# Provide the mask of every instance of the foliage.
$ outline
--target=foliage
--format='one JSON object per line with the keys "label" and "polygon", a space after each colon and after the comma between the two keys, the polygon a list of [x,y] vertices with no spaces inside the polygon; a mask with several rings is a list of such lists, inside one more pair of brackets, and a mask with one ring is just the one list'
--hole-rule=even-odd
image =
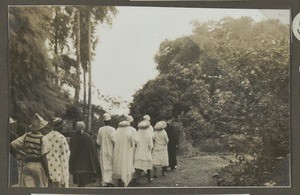
{"label": "foliage", "polygon": [[[54,116],[71,116],[78,111],[71,109],[69,104],[71,99],[66,90],[65,85],[72,88],[79,89],[80,79],[78,72],[74,73],[74,68],[79,69],[77,61],[73,59],[74,54],[73,52],[77,42],[76,36],[77,30],[76,15],[77,9],[86,10],[88,9],[91,13],[92,31],[91,38],[92,42],[92,50],[94,50],[97,42],[97,38],[95,34],[96,25],[104,22],[111,25],[112,18],[117,12],[115,7],[107,6],[75,6],[48,6],[26,7],[9,7],[9,21],[10,37],[9,48],[10,70],[11,116],[18,120],[19,129],[26,129],[30,122],[31,116],[36,112],[40,113],[43,117],[49,120]],[[85,26],[81,25],[82,34],[88,34],[84,30]],[[85,46],[82,50],[87,51]],[[73,41],[74,45],[69,44]]]}
{"label": "foliage", "polygon": [[[131,106],[131,113],[136,117],[141,117],[145,112],[157,121],[171,116],[174,122],[182,125],[180,130],[185,132],[187,140],[191,141],[194,147],[201,146],[202,150],[209,139],[222,140],[228,140],[227,147],[223,148],[238,153],[244,152],[247,147],[247,153],[258,157],[255,162],[249,162],[249,168],[264,161],[270,162],[265,168],[270,171],[274,168],[271,164],[279,157],[285,157],[289,152],[289,110],[288,89],[289,79],[288,75],[289,67],[289,28],[276,20],[256,22],[249,18],[245,17],[238,19],[228,17],[218,21],[213,21],[205,23],[195,23],[194,33],[190,36],[172,41],[166,41],[161,44],[159,51],[155,58],[160,75],[155,79],[150,81],[134,95],[134,100]],[[232,176],[238,179],[239,175],[234,172]]]}
{"label": "foliage", "polygon": [[49,21],[51,21],[52,13],[50,7],[11,7],[9,11],[10,39],[9,43],[10,77],[10,93],[11,110],[12,116],[18,120],[19,128],[26,129],[29,124],[30,118],[36,111],[47,119],[55,115],[64,113],[65,108],[65,104],[68,99],[68,94],[59,88],[56,87],[52,81],[56,76],[51,68],[52,62],[48,55],[48,51],[45,43],[49,34]]}

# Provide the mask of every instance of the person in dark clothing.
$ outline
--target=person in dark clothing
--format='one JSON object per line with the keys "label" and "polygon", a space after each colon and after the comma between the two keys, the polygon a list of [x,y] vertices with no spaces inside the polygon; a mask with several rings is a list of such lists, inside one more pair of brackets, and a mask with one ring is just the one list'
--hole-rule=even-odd
{"label": "person in dark clothing", "polygon": [[177,161],[176,152],[179,142],[179,141],[176,129],[170,122],[170,120],[167,121],[167,126],[165,130],[167,133],[169,139],[168,146],[169,165],[169,167],[173,170],[177,168]]}
{"label": "person in dark clothing", "polygon": [[69,165],[70,172],[73,176],[73,182],[79,186],[77,187],[85,187],[86,184],[92,183],[94,178],[100,174],[100,166],[97,155],[96,145],[91,137],[88,133],[84,132],[85,126],[84,122],[80,121],[81,122],[77,122],[76,127],[77,132],[71,136],[70,143],[70,152],[71,150]]}

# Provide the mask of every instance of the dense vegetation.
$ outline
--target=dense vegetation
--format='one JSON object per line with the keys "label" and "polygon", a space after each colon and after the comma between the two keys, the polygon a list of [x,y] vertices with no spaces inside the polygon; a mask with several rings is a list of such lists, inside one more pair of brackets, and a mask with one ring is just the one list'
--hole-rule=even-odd
{"label": "dense vegetation", "polygon": [[[267,179],[270,174],[283,160],[289,152],[289,28],[276,20],[256,22],[246,17],[235,19],[228,17],[216,22],[199,23],[195,22],[194,32],[191,36],[182,37],[172,41],[167,40],[162,43],[158,52],[155,57],[159,76],[145,84],[143,88],[134,95],[134,100],[131,106],[131,111],[134,117],[139,117],[146,113],[152,117],[154,122],[166,118],[171,118],[176,125],[181,136],[181,151],[188,152],[202,151],[207,152],[236,152],[238,161],[223,170],[219,179],[219,185],[262,185]],[[248,159],[244,154],[251,155]]]}
{"label": "dense vegetation", "polygon": [[[86,74],[91,72],[91,67],[90,62],[93,56],[98,37],[95,34],[95,27],[102,23],[111,24],[113,18],[117,11],[115,7],[107,6],[98,7],[86,6],[55,6],[9,7],[9,47],[10,81],[10,108],[11,116],[18,120],[19,135],[25,132],[35,111],[39,113],[49,121],[53,116],[65,116],[67,108],[74,106],[79,107],[80,99],[84,99],[81,105],[83,112],[83,118],[90,124],[88,128],[91,132],[91,120],[93,113],[89,112],[93,107],[90,100],[91,92],[91,85],[92,81],[90,77],[87,83]],[[83,85],[84,91],[84,98],[79,98],[80,86]],[[73,98],[67,89],[72,89],[76,92]],[[68,112],[69,116],[77,114]],[[88,95],[86,88],[87,85],[89,86]],[[81,81],[81,74],[85,79]],[[89,102],[87,103],[86,97],[88,97]]]}
{"label": "dense vegetation", "polygon": [[[149,114],[154,123],[159,120],[171,118],[178,130],[180,137],[180,152],[190,155],[199,152],[235,152],[238,159],[220,172],[217,178],[219,185],[261,185],[267,182],[271,185],[288,185],[278,180],[274,181],[272,173],[282,165],[288,164],[289,142],[289,28],[275,20],[256,22],[249,18],[232,19],[228,17],[221,20],[202,23],[194,22],[194,33],[189,36],[163,41],[155,58],[159,75],[155,79],[148,82],[135,94],[130,109],[135,121],[140,121],[144,114]],[[105,111],[99,106],[88,103],[85,97],[90,97],[91,89],[91,61],[97,40],[95,33],[95,26],[101,23],[111,23],[116,11],[114,7],[68,6],[63,7],[41,6],[37,7],[9,7],[10,106],[11,116],[18,120],[18,129],[24,133],[34,112],[38,112],[48,120],[55,115],[67,119],[70,130],[75,120],[88,120],[89,131],[94,134],[103,123],[97,116],[101,116]],[[125,116],[113,116],[113,127],[117,124]],[[84,98],[79,98],[80,86],[84,86]],[[73,98],[68,91],[69,87],[76,91]],[[87,95],[86,88],[87,84],[89,88]]]}

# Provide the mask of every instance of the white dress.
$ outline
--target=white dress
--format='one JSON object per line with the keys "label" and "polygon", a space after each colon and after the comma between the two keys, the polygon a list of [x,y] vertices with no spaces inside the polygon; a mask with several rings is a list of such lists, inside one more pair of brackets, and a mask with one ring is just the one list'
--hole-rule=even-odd
{"label": "white dress", "polygon": [[135,139],[136,149],[134,156],[134,168],[142,170],[146,172],[148,169],[152,169],[153,167],[152,157],[151,153],[153,146],[153,136],[152,138],[153,133],[151,129],[149,130],[150,129],[141,130],[141,129],[137,131]]}
{"label": "white dress", "polygon": [[168,166],[168,154],[167,145],[169,140],[167,134],[165,130],[160,130],[162,131],[154,131],[153,136],[153,150],[152,155],[153,165],[156,166]]}
{"label": "white dress", "polygon": [[115,147],[114,145],[113,158],[113,178],[116,179],[120,179],[124,182],[124,186],[127,187],[132,178],[132,174],[134,173],[133,158],[134,141],[133,139],[134,133],[132,132],[136,131],[133,127],[129,126],[125,126],[127,127],[118,127],[115,134],[114,139]]}
{"label": "white dress", "polygon": [[97,139],[97,143],[100,147],[99,159],[102,176],[102,181],[105,183],[112,183],[112,179],[113,171],[112,173],[113,153],[113,137],[116,129],[110,126],[104,126],[99,129]]}

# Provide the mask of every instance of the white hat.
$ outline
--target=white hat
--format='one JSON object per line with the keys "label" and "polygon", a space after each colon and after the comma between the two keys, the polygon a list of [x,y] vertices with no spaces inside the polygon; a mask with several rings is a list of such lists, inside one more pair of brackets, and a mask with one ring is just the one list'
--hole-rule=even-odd
{"label": "white hat", "polygon": [[126,127],[130,126],[130,123],[127,121],[122,121],[117,125],[120,127]]}
{"label": "white hat", "polygon": [[144,114],[143,119],[146,120],[150,121],[151,119],[149,115],[145,115]]}
{"label": "white hat", "polygon": [[134,121],[133,117],[130,115],[129,114],[126,118],[127,121],[131,123],[132,122]]}
{"label": "white hat", "polygon": [[159,121],[159,123],[158,121],[154,127],[155,130],[162,130],[166,128],[166,126],[167,126],[165,121]]}
{"label": "white hat", "polygon": [[111,120],[111,117],[109,113],[105,113],[104,115],[103,113],[103,119],[104,121],[108,121]]}
{"label": "white hat", "polygon": [[35,113],[34,117],[33,118],[32,123],[29,127],[30,130],[33,131],[37,131],[42,129],[49,123],[41,117],[38,113]]}
{"label": "white hat", "polygon": [[76,130],[80,131],[85,129],[85,125],[83,121],[78,121],[76,124]]}
{"label": "white hat", "polygon": [[138,123],[138,128],[141,129],[145,129],[149,127],[150,125],[151,124],[147,122],[149,121],[142,121]]}
{"label": "white hat", "polygon": [[10,124],[12,124],[16,122],[16,120],[13,120],[10,116]]}

